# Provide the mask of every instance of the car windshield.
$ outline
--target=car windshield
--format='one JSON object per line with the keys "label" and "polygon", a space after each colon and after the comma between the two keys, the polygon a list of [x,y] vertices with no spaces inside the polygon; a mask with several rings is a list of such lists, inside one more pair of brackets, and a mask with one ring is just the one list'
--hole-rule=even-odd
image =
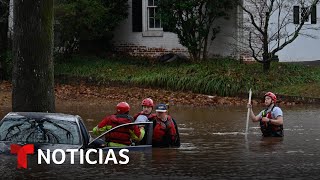
{"label": "car windshield", "polygon": [[12,117],[4,120],[0,126],[0,140],[3,141],[19,142],[30,143],[40,143],[63,144],[68,144],[77,145],[81,144],[80,141],[80,136],[79,129],[76,122],[46,118],[39,119],[23,117]]}

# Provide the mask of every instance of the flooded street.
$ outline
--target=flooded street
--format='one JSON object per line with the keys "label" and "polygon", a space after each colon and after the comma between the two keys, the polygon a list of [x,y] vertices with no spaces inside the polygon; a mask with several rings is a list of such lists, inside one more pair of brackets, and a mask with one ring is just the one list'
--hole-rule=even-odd
{"label": "flooded street", "polygon": [[[58,177],[70,179],[92,177],[105,177],[113,179],[122,179],[130,177],[143,178],[157,178],[202,179],[224,179],[228,178],[259,179],[293,178],[304,179],[319,179],[320,165],[320,111],[319,106],[306,106],[282,107],[284,114],[284,138],[262,138],[258,125],[250,122],[249,134],[247,140],[245,139],[246,107],[231,106],[210,108],[179,107],[173,106],[169,112],[177,121],[181,137],[182,145],[177,149],[153,149],[152,153],[134,152],[129,152],[130,161],[128,165],[87,165],[71,165],[66,163],[61,165],[38,165],[34,156],[28,158],[29,166],[27,170],[16,170],[16,156],[0,155],[0,173],[3,177],[22,178],[54,178]],[[113,105],[104,105],[76,103],[72,104],[61,104],[57,106],[57,112],[61,112],[81,115],[88,129],[91,130],[106,114],[113,113]],[[1,118],[11,109],[7,108],[1,110]],[[254,112],[258,113],[263,107],[254,107]],[[136,107],[130,112],[139,112]]]}

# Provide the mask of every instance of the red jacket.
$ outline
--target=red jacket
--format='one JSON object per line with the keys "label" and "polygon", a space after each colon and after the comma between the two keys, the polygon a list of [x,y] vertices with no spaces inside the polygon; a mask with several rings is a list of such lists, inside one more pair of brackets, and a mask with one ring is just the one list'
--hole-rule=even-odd
{"label": "red jacket", "polygon": [[153,146],[159,147],[166,147],[172,145],[176,140],[177,136],[177,132],[175,128],[175,125],[170,115],[167,116],[167,121],[163,121],[157,117],[155,116],[153,119],[153,121],[154,125],[152,142]]}
{"label": "red jacket", "polygon": [[[133,132],[134,135],[138,137],[140,137],[140,130],[138,126],[134,125],[135,126],[128,126],[119,128],[110,133],[107,133],[105,137],[106,141],[109,142],[119,143],[121,144],[130,145],[132,137],[130,135],[130,131]],[[100,128],[107,127],[106,129],[108,130],[112,128],[122,124],[131,123],[132,121],[132,117],[125,114],[121,114],[117,115],[113,115],[105,117],[98,125],[99,130]]]}

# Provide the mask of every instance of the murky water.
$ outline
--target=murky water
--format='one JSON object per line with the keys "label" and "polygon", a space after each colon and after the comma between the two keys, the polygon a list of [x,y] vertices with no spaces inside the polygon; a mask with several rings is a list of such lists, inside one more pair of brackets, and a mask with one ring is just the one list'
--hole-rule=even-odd
{"label": "murky water", "polygon": [[[316,106],[310,107],[284,107],[285,138],[262,138],[257,124],[250,123],[249,134],[246,141],[244,133],[246,120],[246,109],[237,107],[203,108],[179,107],[172,107],[169,112],[177,121],[180,128],[182,146],[177,149],[153,149],[151,153],[129,152],[130,161],[129,165],[72,165],[68,164],[58,165],[37,165],[35,160],[29,156],[29,168],[25,170],[16,170],[16,156],[10,156],[0,155],[0,173],[2,177],[49,178],[54,178],[58,177],[67,178],[105,177],[115,179],[121,179],[130,177],[147,178],[212,179],[240,178],[247,179],[274,179],[279,178],[320,179],[320,109]],[[92,105],[68,105],[57,107],[57,111],[74,114],[79,114],[85,121],[88,128],[92,129],[105,115],[113,112],[113,107],[109,105]],[[1,116],[9,110],[3,110]],[[136,112],[139,110],[134,108],[132,112]],[[257,107],[254,113],[258,113]]]}

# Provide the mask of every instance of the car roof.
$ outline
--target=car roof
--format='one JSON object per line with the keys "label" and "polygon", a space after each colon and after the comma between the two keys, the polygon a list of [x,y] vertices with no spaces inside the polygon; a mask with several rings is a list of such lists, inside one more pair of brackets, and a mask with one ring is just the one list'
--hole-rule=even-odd
{"label": "car roof", "polygon": [[76,122],[78,117],[77,115],[73,115],[60,113],[54,113],[36,112],[11,112],[7,114],[4,119],[9,118],[15,118],[22,117],[38,119],[46,118],[51,119],[60,120]]}

